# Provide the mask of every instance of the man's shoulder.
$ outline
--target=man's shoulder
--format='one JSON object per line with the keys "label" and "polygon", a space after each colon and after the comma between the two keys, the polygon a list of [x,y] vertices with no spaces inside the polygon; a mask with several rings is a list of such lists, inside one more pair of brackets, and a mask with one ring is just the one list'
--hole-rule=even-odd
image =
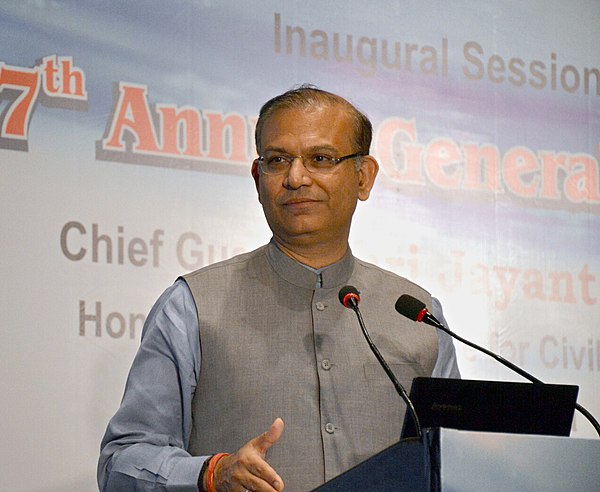
{"label": "man's shoulder", "polygon": [[391,271],[374,264],[355,257],[356,267],[358,273],[367,280],[369,284],[377,286],[380,289],[390,287],[400,293],[409,293],[414,296],[421,298],[430,299],[431,295],[429,291],[420,285],[409,279]]}
{"label": "man's shoulder", "polygon": [[244,268],[247,263],[258,257],[264,257],[267,245],[264,245],[254,250],[249,252],[239,254],[223,261],[216,262],[183,275],[182,278],[189,282],[195,279],[214,274],[222,274],[229,270],[233,271],[239,268]]}

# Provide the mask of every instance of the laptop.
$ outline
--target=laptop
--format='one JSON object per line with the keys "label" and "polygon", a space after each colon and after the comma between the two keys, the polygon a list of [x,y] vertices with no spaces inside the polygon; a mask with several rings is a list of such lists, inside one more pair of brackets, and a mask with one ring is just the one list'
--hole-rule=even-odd
{"label": "laptop", "polygon": [[[410,396],[420,421],[422,428],[439,427],[476,431],[563,436],[569,436],[572,424],[579,387],[574,385],[542,384],[496,381],[473,380],[417,377],[413,380],[410,392]],[[403,423],[402,438],[415,437],[417,432],[410,414],[407,410]]]}

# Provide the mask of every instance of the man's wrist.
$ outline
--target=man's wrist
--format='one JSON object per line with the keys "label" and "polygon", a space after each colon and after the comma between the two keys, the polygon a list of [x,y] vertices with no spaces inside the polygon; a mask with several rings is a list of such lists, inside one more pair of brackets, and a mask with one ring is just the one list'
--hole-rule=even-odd
{"label": "man's wrist", "polygon": [[204,463],[200,471],[198,479],[198,487],[200,492],[215,492],[214,485],[214,480],[215,470],[218,463],[221,459],[230,455],[227,453],[217,453],[217,454],[210,456]]}
{"label": "man's wrist", "polygon": [[205,474],[212,456],[209,456],[204,462],[200,470],[197,483],[198,485],[199,492],[207,492],[205,486]]}

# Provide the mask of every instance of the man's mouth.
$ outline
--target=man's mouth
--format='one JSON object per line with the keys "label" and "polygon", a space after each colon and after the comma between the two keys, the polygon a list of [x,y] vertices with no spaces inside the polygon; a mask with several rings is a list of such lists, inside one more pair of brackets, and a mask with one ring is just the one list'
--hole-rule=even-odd
{"label": "man's mouth", "polygon": [[298,197],[296,198],[291,198],[287,200],[285,200],[283,204],[286,205],[294,205],[306,203],[313,203],[318,201],[315,199],[310,198],[306,197]]}

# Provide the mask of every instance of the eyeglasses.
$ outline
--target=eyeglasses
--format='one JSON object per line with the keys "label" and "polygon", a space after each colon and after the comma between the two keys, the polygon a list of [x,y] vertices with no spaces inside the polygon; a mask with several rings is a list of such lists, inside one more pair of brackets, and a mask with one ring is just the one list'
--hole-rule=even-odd
{"label": "eyeglasses", "polygon": [[362,153],[355,153],[337,158],[323,153],[318,153],[305,156],[292,156],[284,154],[267,152],[265,155],[258,157],[259,169],[262,173],[272,175],[282,174],[288,172],[293,162],[297,159],[301,159],[304,166],[310,173],[321,174],[328,174],[333,172],[338,164],[348,159],[366,156],[368,154]]}

